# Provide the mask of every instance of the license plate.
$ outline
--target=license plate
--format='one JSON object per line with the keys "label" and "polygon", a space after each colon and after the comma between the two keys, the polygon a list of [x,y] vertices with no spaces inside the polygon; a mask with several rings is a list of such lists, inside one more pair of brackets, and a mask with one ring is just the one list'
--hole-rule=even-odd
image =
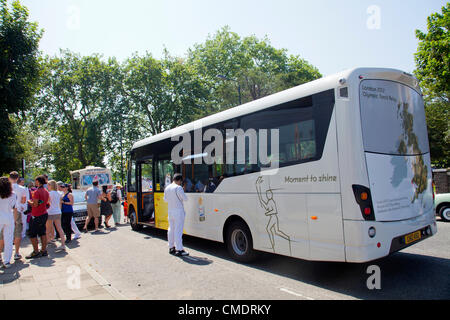
{"label": "license plate", "polygon": [[405,236],[405,244],[408,244],[421,239],[421,231],[417,231],[412,233],[411,233]]}
{"label": "license plate", "polygon": [[86,216],[83,216],[79,217],[74,217],[74,221],[84,221],[88,218]]}

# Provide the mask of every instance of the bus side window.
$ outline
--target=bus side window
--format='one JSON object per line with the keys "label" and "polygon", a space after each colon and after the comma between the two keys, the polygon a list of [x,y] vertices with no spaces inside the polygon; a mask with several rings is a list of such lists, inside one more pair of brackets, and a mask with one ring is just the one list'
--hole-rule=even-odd
{"label": "bus side window", "polygon": [[131,164],[129,168],[129,180],[128,191],[132,192],[136,192],[137,191],[136,184],[136,160],[132,159],[131,160]]}
{"label": "bus side window", "polygon": [[155,191],[164,191],[164,188],[170,184],[171,184],[174,173],[174,168],[173,164],[170,160],[170,155],[166,155],[164,158],[164,156],[159,158],[157,162],[156,182],[155,187]]}
{"label": "bus side window", "polygon": [[141,178],[142,192],[152,192],[153,190],[153,172],[152,168],[153,168],[151,160],[141,164]]}

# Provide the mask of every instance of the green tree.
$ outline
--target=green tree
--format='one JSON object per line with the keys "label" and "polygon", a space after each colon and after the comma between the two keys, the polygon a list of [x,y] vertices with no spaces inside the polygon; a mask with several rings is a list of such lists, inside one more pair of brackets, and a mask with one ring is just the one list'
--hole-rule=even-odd
{"label": "green tree", "polygon": [[432,164],[436,167],[441,168],[446,168],[450,167],[450,105],[448,102],[438,101],[433,102],[427,102],[425,108],[429,140]]}
{"label": "green tree", "polygon": [[[220,111],[236,105],[239,101],[237,87],[241,88],[242,103],[257,99],[277,92],[322,77],[317,69],[298,56],[288,55],[287,50],[274,48],[267,37],[259,40],[255,35],[242,38],[237,34],[230,31],[229,27],[224,27],[210,37],[203,43],[195,45],[188,53],[188,61],[198,73],[201,78],[211,89],[211,96],[208,108],[210,113]],[[222,76],[235,81],[228,81],[218,76]]]}
{"label": "green tree", "polygon": [[126,61],[125,68],[124,94],[129,101],[130,107],[135,113],[145,118],[143,130],[143,135],[154,135],[196,119],[201,113],[208,94],[207,86],[197,75],[196,70],[186,64],[184,60],[170,56],[166,50],[164,60],[154,59],[149,53],[142,57],[135,55]]}
{"label": "green tree", "polygon": [[27,8],[21,5],[19,1],[13,1],[10,9],[6,0],[0,0],[0,130],[2,133],[2,142],[0,145],[0,172],[7,172],[20,167],[20,156],[24,151],[23,147],[17,142],[17,131],[13,124],[12,118],[29,109],[33,102],[34,95],[38,88],[38,82],[40,70],[39,63],[38,45],[44,31],[38,29],[38,23],[28,21],[29,15]]}
{"label": "green tree", "polygon": [[[64,172],[66,178],[69,171],[90,165],[103,166],[104,150],[104,145],[102,137],[103,120],[101,107],[105,85],[105,74],[107,70],[104,63],[99,55],[83,56],[67,51],[61,51],[61,57],[47,57],[44,62],[45,72],[42,78],[42,86],[38,96],[38,102],[30,113],[33,117],[35,129],[43,128],[50,134],[41,138],[49,140],[52,145],[52,163],[57,172]],[[62,178],[63,174],[59,173],[57,177]]]}
{"label": "green tree", "polygon": [[416,36],[419,40],[418,50],[415,55],[416,65],[415,75],[419,80],[424,93],[426,108],[426,114],[430,145],[432,164],[438,167],[450,167],[450,59],[450,36],[449,32],[450,24],[450,3],[447,3],[442,9],[442,13],[435,13],[427,18],[427,33],[416,29]]}
{"label": "green tree", "polygon": [[416,29],[416,36],[419,40],[418,48],[415,57],[417,67],[415,74],[420,82],[425,94],[432,98],[437,98],[449,102],[450,84],[450,35],[449,31],[450,25],[450,3],[448,3],[442,9],[442,13],[435,13],[427,18],[427,34]]}

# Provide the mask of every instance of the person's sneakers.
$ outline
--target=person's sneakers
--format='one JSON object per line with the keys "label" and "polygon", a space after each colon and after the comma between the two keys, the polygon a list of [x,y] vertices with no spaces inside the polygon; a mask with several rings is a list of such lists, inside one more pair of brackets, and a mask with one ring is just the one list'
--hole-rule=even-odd
{"label": "person's sneakers", "polygon": [[70,244],[71,242],[70,238],[69,240],[68,238],[65,242],[65,244]]}
{"label": "person's sneakers", "polygon": [[43,251],[41,250],[40,252],[42,257],[44,257],[48,256],[48,254],[47,250]]}
{"label": "person's sneakers", "polygon": [[35,252],[33,251],[32,253],[27,256],[26,255],[26,259],[31,259],[38,258],[42,256],[41,252]]}
{"label": "person's sneakers", "polygon": [[176,252],[176,251],[175,247],[173,247],[169,249],[169,254],[170,254],[174,255]]}
{"label": "person's sneakers", "polygon": [[17,252],[14,256],[14,260],[18,260],[22,259],[22,256],[18,253]]}
{"label": "person's sneakers", "polygon": [[178,256],[188,256],[189,254],[189,253],[183,250],[180,250],[176,251],[175,255]]}
{"label": "person's sneakers", "polygon": [[73,241],[74,240],[76,240],[81,238],[81,234],[78,234],[74,235]]}

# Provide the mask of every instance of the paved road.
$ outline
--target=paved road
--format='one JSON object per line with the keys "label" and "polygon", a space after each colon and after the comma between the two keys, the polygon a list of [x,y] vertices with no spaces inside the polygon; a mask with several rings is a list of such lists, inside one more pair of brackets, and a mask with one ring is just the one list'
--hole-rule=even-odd
{"label": "paved road", "polygon": [[[169,255],[167,251],[166,232],[149,228],[139,232],[133,232],[128,224],[107,230],[103,229],[101,234],[85,234],[71,251],[97,271],[111,286],[130,299],[338,299],[450,299],[450,223],[441,222],[438,217],[438,234],[433,237],[386,258],[367,264],[357,264],[310,262],[265,253],[257,262],[250,265],[239,264],[230,259],[223,244],[186,236],[184,242],[185,246],[190,253],[190,257],[180,258]],[[369,276],[366,272],[368,265],[377,264],[381,270],[381,290],[369,290],[365,284]]]}

